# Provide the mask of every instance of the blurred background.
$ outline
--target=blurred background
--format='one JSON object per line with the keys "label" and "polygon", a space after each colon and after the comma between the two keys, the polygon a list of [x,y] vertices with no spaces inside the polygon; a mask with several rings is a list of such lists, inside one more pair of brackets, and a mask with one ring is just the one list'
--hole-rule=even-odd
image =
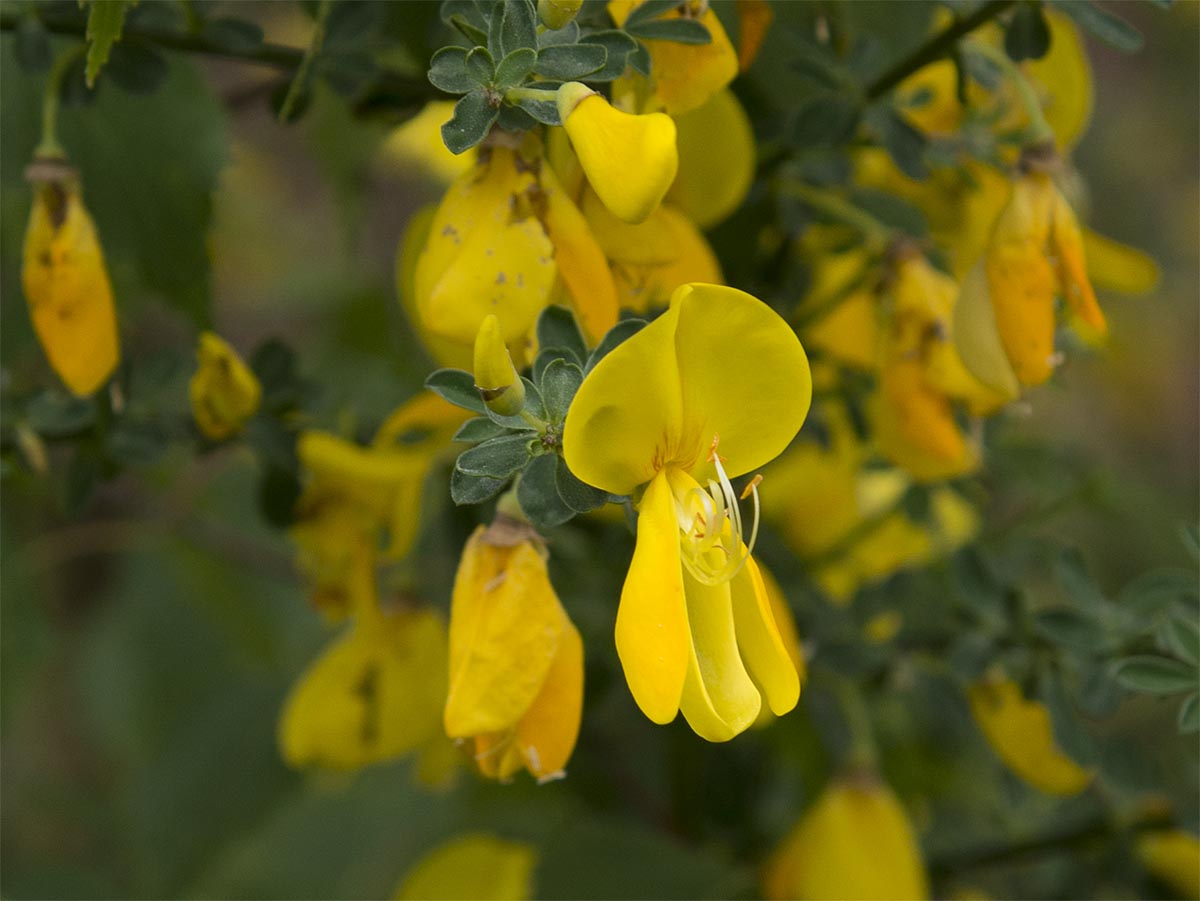
{"label": "blurred background", "polygon": [[[584,726],[568,780],[540,787],[523,778],[501,787],[463,773],[445,793],[422,789],[405,760],[351,774],[292,772],[279,760],[274,729],[285,691],[330,635],[295,575],[292,545],[258,513],[255,457],[239,446],[202,454],[174,443],[159,457],[105,481],[64,457],[51,456],[51,478],[7,471],[0,510],[0,850],[5,897],[385,897],[419,856],[462,830],[483,830],[535,844],[538,897],[743,897],[757,892],[755,861],[784,832],[829,769],[818,697],[781,723],[723,746],[706,745],[680,724],[659,728],[637,715],[615,665],[610,630],[624,565],[597,573],[591,560],[626,560],[630,544],[584,522],[555,535],[551,575],[589,650]],[[240,350],[277,336],[296,349],[322,427],[375,422],[416,391],[432,366],[408,331],[392,285],[396,246],[410,213],[441,195],[441,184],[387,150],[388,123],[354,121],[338,98],[319,90],[301,123],[280,126],[267,103],[274,74],[242,63],[171,53],[163,89],[142,97],[101,81],[94,104],[64,108],[61,135],[79,165],[116,285],[124,344],[146,397],[185,425],[197,314],[211,293],[214,328]],[[1033,525],[1056,543],[1079,546],[1097,585],[1111,593],[1150,568],[1192,565],[1177,532],[1198,517],[1200,374],[1200,162],[1198,156],[1200,4],[1184,1],[1167,11],[1142,3],[1110,4],[1146,35],[1144,50],[1128,56],[1088,39],[1097,97],[1092,123],[1074,156],[1088,190],[1083,216],[1097,231],[1147,251],[1161,266],[1162,282],[1150,297],[1102,297],[1113,335],[1107,348],[1073,357],[1056,383],[1036,392],[1025,415],[1008,418],[999,441],[1013,448],[1053,445],[1060,456],[1048,473],[1088,473],[1093,492],[1087,504],[1065,504]],[[1033,817],[1071,819],[1071,804],[1033,795],[998,776],[975,741],[972,761],[951,760],[912,726],[895,730],[886,763],[889,779],[910,805],[937,876],[959,840]],[[42,79],[16,67],[11,33],[1,43],[0,352],[6,383],[51,383],[35,342],[19,284],[20,248],[31,196],[21,174],[34,144]],[[1174,733],[1175,705],[1139,697],[1102,723],[1102,748],[1135,748],[1141,756],[1129,783],[1168,788],[1185,822],[1196,828],[1196,739]],[[429,480],[422,543],[389,579],[445,610],[457,555],[473,520],[449,507],[442,471]],[[1073,896],[1089,859],[1070,850],[983,864],[968,882],[1004,896]],[[270,40],[303,47],[312,22],[291,4],[238,4],[237,14],[258,19]],[[920,717],[961,736],[971,727],[931,694]],[[712,237],[719,257],[738,254],[736,229]],[[178,239],[211,216],[207,246]],[[817,601],[792,597],[802,628]],[[861,3],[863,17],[887,15],[886,5]],[[957,876],[934,884],[943,895],[964,884]],[[426,10],[413,12],[415,29],[428,27]],[[899,700],[878,715],[901,717]]]}

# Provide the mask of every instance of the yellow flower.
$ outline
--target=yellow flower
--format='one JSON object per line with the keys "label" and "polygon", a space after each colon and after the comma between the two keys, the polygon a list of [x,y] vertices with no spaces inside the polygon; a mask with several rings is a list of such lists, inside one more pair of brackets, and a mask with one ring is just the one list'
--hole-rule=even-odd
{"label": "yellow flower", "polygon": [[220,441],[241,430],[247,420],[256,413],[261,399],[261,389],[258,379],[230,345],[214,333],[205,331],[200,335],[197,353],[199,365],[189,384],[189,392],[194,419],[201,432],[211,440]]}
{"label": "yellow flower", "polygon": [[753,131],[749,118],[732,91],[726,88],[716,92],[703,106],[675,117],[679,162],[677,175],[666,196],[667,202],[676,206],[701,229],[707,229],[728,217],[744,200],[753,182],[757,161]]}
{"label": "yellow flower", "polygon": [[[618,495],[640,493],[636,547],[617,613],[616,645],[630,690],[642,711],[655,723],[669,723],[681,709],[695,732],[712,741],[725,741],[747,728],[759,714],[763,693],[776,715],[794,707],[801,685],[774,620],[758,568],[751,557],[756,527],[745,528],[730,478],[752,471],[782,452],[803,422],[811,397],[811,379],[804,351],[786,323],[760,301],[734,289],[710,285],[684,285],[673,294],[668,311],[606,356],[586,378],[566,415],[563,453],[572,472],[589,484]],[[747,486],[757,499],[756,481]]]}
{"label": "yellow flower", "polygon": [[736,0],[736,10],[740,27],[738,54],[739,71],[744,72],[750,67],[758,54],[774,19],[774,13],[768,0]]}
{"label": "yellow flower", "polygon": [[421,859],[406,876],[393,896],[400,901],[462,901],[467,898],[476,901],[525,901],[533,895],[533,873],[537,860],[536,850],[527,844],[502,840],[486,834],[467,834],[454,839],[438,847]]}
{"label": "yellow flower", "polygon": [[[708,44],[684,44],[670,41],[648,40],[644,42],[651,57],[648,91],[652,108],[665,110],[671,116],[681,115],[702,106],[717,92],[729,84],[738,73],[738,56],[716,14],[704,0],[685,0],[679,7],[668,12],[663,18],[668,20],[682,17],[697,18],[708,30],[712,39]],[[640,5],[639,0],[609,0],[608,9],[617,26],[622,25],[631,12]]]}
{"label": "yellow flower", "polygon": [[1020,687],[1009,678],[988,678],[969,687],[968,696],[973,717],[993,750],[1011,770],[1031,785],[1048,794],[1068,796],[1084,791],[1093,775],[1063,753],[1056,743],[1048,710],[1040,703],[1023,697]]}
{"label": "yellow flower", "polygon": [[338,769],[353,769],[394,758],[445,739],[439,728],[440,712],[446,689],[445,675],[447,648],[446,629],[437,614],[425,608],[384,613],[374,603],[374,585],[362,588],[372,596],[361,617],[328,647],[306,671],[288,695],[279,724],[279,743],[284,760],[292,767],[319,766]]}
{"label": "yellow flower", "polygon": [[52,367],[72,393],[80,397],[91,395],[104,384],[119,363],[120,354],[113,292],[93,221],[83,204],[77,174],[61,160],[36,160],[30,174],[34,179],[34,201],[24,241],[22,282],[35,332]]}
{"label": "yellow flower", "polygon": [[875,774],[867,772],[834,779],[770,858],[764,876],[764,895],[773,901],[792,899],[819,901],[873,901],[928,898],[929,887],[917,840],[906,812],[891,790]]}
{"label": "yellow flower", "polygon": [[453,588],[450,631],[449,690],[444,709],[445,733],[453,739],[474,741],[475,759],[483,775],[508,781],[522,766],[541,782],[562,777],[577,738],[582,708],[583,650],[581,638],[566,614],[548,578],[544,553],[530,527],[501,517],[488,529],[479,526],[465,546]]}
{"label": "yellow flower", "polygon": [[503,339],[499,322],[495,314],[489,314],[483,321],[475,341],[473,370],[476,388],[489,408],[500,415],[516,415],[523,409],[525,398],[524,384],[513,365],[510,353]]}
{"label": "yellow flower", "polygon": [[1057,359],[1054,350],[1055,315],[1054,298],[1058,293],[1081,323],[1097,335],[1106,332],[1106,324],[1089,281],[1084,260],[1083,240],[1076,218],[1065,198],[1047,175],[1031,171],[1015,181],[1011,197],[996,222],[982,262],[998,331],[1018,381],[1024,385],[1038,385],[1050,377]]}
{"label": "yellow flower", "polygon": [[820,252],[810,256],[811,283],[802,305],[802,310],[826,310],[802,329],[801,335],[806,347],[842,364],[857,369],[871,371],[877,368],[881,341],[880,299],[875,290],[874,266],[869,252],[864,247],[841,252]]}
{"label": "yellow flower", "polygon": [[454,154],[446,147],[441,135],[441,126],[451,118],[455,102],[450,100],[429,102],[414,116],[393,130],[384,141],[379,152],[381,161],[402,173],[408,174],[414,166],[423,170],[440,183],[449,183],[472,166],[475,158],[475,153]]}
{"label": "yellow flower", "polygon": [[573,306],[586,333],[597,342],[617,320],[616,295],[603,253],[591,235],[581,213],[562,190],[550,167],[540,158],[540,148],[532,146],[528,156],[504,147],[493,147],[451,185],[435,213],[413,273],[413,304],[423,329],[451,348],[459,347],[467,361],[484,316],[495,312],[504,327],[503,337],[510,346],[523,346],[544,306],[560,301]]}
{"label": "yellow flower", "polygon": [[661,113],[635,115],[615,109],[598,93],[577,81],[561,85],[557,93],[559,115],[588,181],[609,210],[622,221],[633,223],[642,222],[657,208],[676,176],[679,160],[676,145],[676,127],[670,117]]}
{"label": "yellow flower", "polygon": [[609,261],[620,307],[640,313],[666,306],[672,293],[681,285],[691,282],[719,283],[723,280],[718,261],[703,235],[687,217],[668,204],[661,205],[642,223],[634,225],[623,222],[613,215],[591,190],[587,190],[582,201],[582,208],[594,235]]}
{"label": "yellow flower", "polygon": [[1189,832],[1179,829],[1172,829],[1145,833],[1138,837],[1136,847],[1138,857],[1150,872],[1169,886],[1182,898],[1191,899],[1200,897],[1200,838]]}

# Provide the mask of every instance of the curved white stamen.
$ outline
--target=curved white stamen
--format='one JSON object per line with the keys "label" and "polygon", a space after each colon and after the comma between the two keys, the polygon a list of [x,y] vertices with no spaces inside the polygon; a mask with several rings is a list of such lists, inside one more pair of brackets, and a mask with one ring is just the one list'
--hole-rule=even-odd
{"label": "curved white stamen", "polygon": [[[762,478],[755,475],[740,496],[735,491],[717,452],[718,438],[714,437],[709,458],[717,474],[717,480],[709,479],[707,489],[695,484],[678,502],[681,508],[678,515],[682,536],[683,562],[691,575],[704,584],[717,585],[730,581],[738,574],[750,556],[757,539],[760,509],[757,487]],[[748,497],[752,498],[753,514],[748,541],[739,501]]]}

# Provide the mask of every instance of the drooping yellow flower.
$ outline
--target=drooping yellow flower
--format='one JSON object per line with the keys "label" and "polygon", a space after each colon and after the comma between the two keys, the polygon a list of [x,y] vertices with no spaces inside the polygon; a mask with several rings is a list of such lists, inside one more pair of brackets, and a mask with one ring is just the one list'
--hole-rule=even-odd
{"label": "drooping yellow flower", "polygon": [[35,332],[49,362],[69,390],[79,397],[91,395],[105,383],[119,363],[120,353],[113,293],[103,254],[91,216],[83,205],[78,174],[61,160],[39,160],[29,169],[34,185],[34,201],[24,241],[22,283]]}
{"label": "drooping yellow flower", "polygon": [[773,901],[877,901],[928,898],[929,886],[917,839],[904,808],[887,785],[873,773],[855,773],[833,780],[771,857],[764,873],[764,895]]}
{"label": "drooping yellow flower", "polygon": [[1019,685],[1008,678],[990,678],[973,685],[968,689],[968,698],[974,719],[991,747],[1010,769],[1028,783],[1048,794],[1068,796],[1084,791],[1093,776],[1064,753],[1056,743],[1048,709],[1039,702],[1025,698]]}
{"label": "drooping yellow flower", "polygon": [[[381,612],[374,602],[373,587],[366,586],[372,601],[361,607],[362,615],[309,667],[289,693],[279,724],[279,743],[284,760],[292,767],[318,766],[336,769],[354,769],[400,756],[445,739],[440,733],[440,713],[446,690],[447,638],[442,620],[429,608]],[[374,579],[373,572],[363,577]]]}
{"label": "drooping yellow flower", "polygon": [[557,101],[560,118],[588,181],[609,210],[622,221],[633,223],[642,222],[657,208],[676,176],[679,162],[676,144],[676,127],[670,117],[661,113],[636,115],[615,109],[604,97],[581,83],[571,81],[558,89]]}
{"label": "drooping yellow flower", "polygon": [[1054,350],[1055,316],[1054,298],[1060,294],[1076,318],[1095,334],[1102,335],[1107,327],[1088,279],[1080,230],[1072,209],[1048,175],[1031,171],[1016,179],[1010,199],[996,221],[982,262],[1000,337],[1019,383],[1032,386],[1047,381],[1058,361]]}
{"label": "drooping yellow flower", "polygon": [[[811,378],[805,353],[790,328],[766,305],[739,290],[711,285],[684,285],[673,294],[668,311],[607,355],[585,379],[567,414],[563,451],[571,471],[585,482],[614,494],[638,494],[639,518],[635,551],[617,612],[616,645],[630,690],[642,711],[655,723],[670,723],[680,710],[697,734],[712,741],[729,740],[755,721],[764,697],[776,715],[789,711],[797,701],[800,683],[774,619],[759,570],[750,556],[756,529],[744,523],[730,478],[750,472],[782,452],[803,422],[811,398]],[[756,481],[747,487],[756,496]]]}
{"label": "drooping yellow flower", "polygon": [[435,213],[413,273],[414,306],[423,329],[442,343],[462,348],[467,361],[481,322],[490,312],[499,315],[505,339],[510,346],[523,346],[544,306],[561,301],[574,308],[586,333],[596,342],[617,320],[616,298],[604,256],[589,231],[582,215],[563,191],[535,145],[518,152],[499,145],[481,153],[478,162],[451,185]]}
{"label": "drooping yellow flower", "polygon": [[533,896],[533,873],[538,858],[532,845],[504,840],[485,834],[468,834],[456,838],[438,847],[421,859],[404,878],[394,895],[397,901],[462,901],[467,898],[476,901],[525,901]]}
{"label": "drooping yellow flower", "polygon": [[449,690],[444,709],[444,725],[448,737],[474,742],[474,757],[483,775],[506,781],[523,767],[541,782],[562,777],[578,735],[582,706],[583,678],[583,647],[579,634],[567,616],[549,580],[543,551],[534,532],[526,525],[501,517],[489,528],[479,527],[465,546],[453,588],[450,631]]}
{"label": "drooping yellow flower", "polygon": [[665,306],[676,288],[690,282],[720,283],[723,279],[718,261],[705,238],[689,219],[669,204],[660,205],[644,222],[634,225],[623,222],[613,215],[594,193],[587,189],[583,197],[582,208],[594,235],[609,261],[620,307],[642,313]]}
{"label": "drooping yellow flower", "polygon": [[[637,88],[639,93],[648,94],[648,100],[640,106],[642,110],[661,109],[672,116],[682,115],[703,105],[717,92],[729,84],[738,73],[738,56],[717,16],[705,0],[685,0],[679,7],[668,12],[663,19],[697,18],[708,30],[713,40],[706,44],[684,44],[670,41],[648,40],[644,42],[651,57],[649,85]],[[608,11],[618,26],[622,25],[631,12],[640,5],[640,0],[609,0]],[[623,90],[619,84],[613,87],[616,94]]]}
{"label": "drooping yellow flower", "polygon": [[726,88],[716,92],[700,107],[675,117],[679,162],[677,175],[666,196],[667,201],[676,206],[701,229],[707,229],[728,217],[744,200],[753,182],[757,160],[753,131],[749,118],[731,89]]}
{"label": "drooping yellow flower", "polygon": [[261,397],[261,387],[256,376],[231,346],[213,332],[201,332],[197,353],[199,365],[189,384],[189,393],[194,420],[202,433],[211,440],[220,441],[241,430],[247,420],[257,412]]}
{"label": "drooping yellow flower", "polygon": [[1137,856],[1151,873],[1172,888],[1180,898],[1193,899],[1200,897],[1200,838],[1194,834],[1180,829],[1171,829],[1145,833],[1139,836],[1136,843]]}

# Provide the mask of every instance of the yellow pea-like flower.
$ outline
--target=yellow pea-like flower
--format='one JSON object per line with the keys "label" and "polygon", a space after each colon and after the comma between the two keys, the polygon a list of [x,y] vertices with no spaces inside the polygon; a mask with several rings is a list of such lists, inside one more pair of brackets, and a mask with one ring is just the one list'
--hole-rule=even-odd
{"label": "yellow pea-like flower", "polygon": [[213,332],[201,332],[197,351],[198,367],[189,384],[189,393],[194,419],[200,431],[208,438],[215,441],[223,440],[238,432],[257,411],[261,400],[261,387],[257,377],[230,345]]}
{"label": "yellow pea-like flower", "polygon": [[319,766],[336,769],[354,769],[401,756],[440,739],[439,719],[446,688],[445,677],[447,642],[445,627],[439,616],[429,609],[404,610],[386,614],[373,605],[310,666],[290,692],[279,723],[278,738],[284,760],[293,767]]}
{"label": "yellow pea-like flower", "polygon": [[583,683],[583,646],[578,632],[567,616],[549,580],[544,553],[528,526],[501,518],[490,528],[479,527],[465,545],[455,580],[451,602],[449,688],[443,715],[446,734],[454,739],[473,741],[475,761],[484,775],[506,781],[523,767],[541,782],[562,777],[576,741],[581,718]]}
{"label": "yellow pea-like flower", "polygon": [[112,288],[94,223],[83,204],[78,176],[64,164],[41,161],[43,168],[52,169],[51,177],[35,182],[33,205],[24,241],[22,283],[35,332],[52,367],[72,393],[81,397],[91,395],[107,381],[119,363],[120,353],[116,315]]}
{"label": "yellow pea-like flower", "polygon": [[524,384],[513,365],[511,357],[503,338],[499,321],[494,314],[489,314],[484,320],[476,338],[474,350],[474,370],[475,386],[490,409],[501,415],[515,415],[523,409],[525,398]]}
{"label": "yellow pea-like flower", "polygon": [[642,222],[657,208],[676,177],[679,160],[676,144],[676,127],[670,117],[661,113],[636,115],[616,109],[602,96],[581,83],[571,81],[558,89],[557,98],[559,114],[583,170],[596,193],[612,213],[621,220],[632,223]]}
{"label": "yellow pea-like flower", "polygon": [[767,862],[763,883],[765,897],[774,901],[873,901],[929,898],[928,881],[916,836],[904,808],[889,787],[873,773],[863,772],[836,778],[822,793]]}
{"label": "yellow pea-like flower", "polygon": [[420,112],[394,129],[383,142],[379,151],[379,159],[385,165],[402,173],[410,173],[413,167],[419,168],[440,183],[447,184],[471,167],[475,160],[476,153],[470,152],[456,155],[447,148],[441,136],[441,126],[452,117],[455,102],[451,100],[435,100],[427,103]]}
{"label": "yellow pea-like flower", "polygon": [[397,901],[460,901],[467,898],[476,901],[525,901],[533,896],[533,878],[537,857],[536,849],[525,843],[503,840],[488,834],[468,834],[456,838],[436,848],[420,860],[404,878],[394,895]]}
{"label": "yellow pea-like flower", "polygon": [[1170,829],[1144,833],[1136,840],[1136,852],[1143,865],[1155,876],[1172,888],[1180,898],[1191,899],[1200,897],[1200,838],[1194,834],[1180,829]]}
{"label": "yellow pea-like flower", "polygon": [[612,351],[586,377],[566,415],[563,453],[572,472],[585,482],[614,494],[635,494],[639,513],[636,546],[617,612],[616,645],[629,688],[642,711],[655,723],[669,723],[681,710],[694,731],[711,742],[729,740],[756,720],[764,698],[778,716],[797,703],[801,683],[772,613],[763,579],[751,556],[757,529],[757,479],[743,493],[756,499],[754,522],[744,522],[731,478],[753,471],[779,454],[791,440],[807,415],[812,385],[807,359],[795,334],[775,312],[752,296],[724,286],[689,284],[676,290],[666,313]]}
{"label": "yellow pea-like flower", "polygon": [[987,679],[968,688],[968,698],[973,716],[991,747],[1010,769],[1025,781],[1044,792],[1056,795],[1074,795],[1084,790],[1091,781],[1093,775],[1066,755],[1056,743],[1048,710],[1041,703],[1024,697],[1019,686],[1009,678]]}
{"label": "yellow pea-like flower", "polygon": [[[724,88],[695,110],[675,117],[679,163],[677,175],[666,196],[667,202],[677,207],[700,228],[707,229],[728,217],[744,200],[753,182],[757,161],[753,130],[749,118],[731,89]],[[720,140],[714,140],[713,135],[720,135]]]}

